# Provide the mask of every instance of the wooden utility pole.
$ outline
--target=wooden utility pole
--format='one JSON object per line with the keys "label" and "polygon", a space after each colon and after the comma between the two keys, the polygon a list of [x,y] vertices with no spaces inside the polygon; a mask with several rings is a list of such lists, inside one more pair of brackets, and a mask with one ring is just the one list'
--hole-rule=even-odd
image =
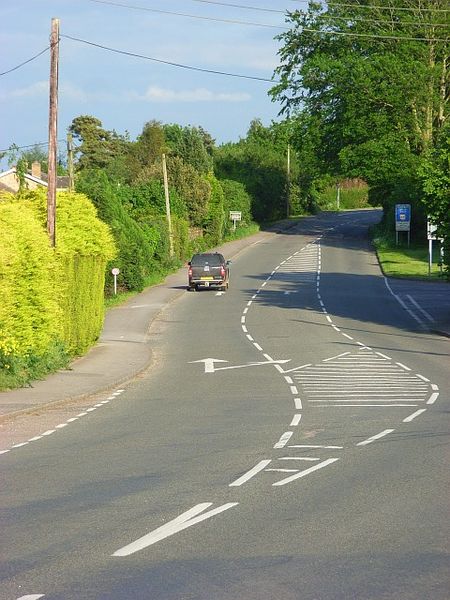
{"label": "wooden utility pole", "polygon": [[287,151],[287,192],[286,211],[286,215],[288,219],[290,215],[290,194],[291,190],[290,189],[291,185],[290,178],[290,145],[288,142]]}
{"label": "wooden utility pole", "polygon": [[51,58],[50,65],[49,120],[48,168],[47,214],[47,229],[50,240],[52,246],[55,246],[56,238],[55,234],[56,218],[56,193],[57,171],[57,127],[58,105],[58,74],[59,52],[59,19],[53,18],[51,22],[50,49]]}
{"label": "wooden utility pole", "polygon": [[166,213],[168,225],[169,237],[169,246],[170,258],[173,258],[174,254],[173,234],[172,229],[171,219],[170,202],[167,172],[165,154],[162,154],[163,173],[164,181],[164,185],[166,208]]}
{"label": "wooden utility pole", "polygon": [[67,133],[67,154],[68,158],[67,161],[69,181],[69,190],[72,191],[74,190],[74,179],[73,146],[73,138],[72,133]]}

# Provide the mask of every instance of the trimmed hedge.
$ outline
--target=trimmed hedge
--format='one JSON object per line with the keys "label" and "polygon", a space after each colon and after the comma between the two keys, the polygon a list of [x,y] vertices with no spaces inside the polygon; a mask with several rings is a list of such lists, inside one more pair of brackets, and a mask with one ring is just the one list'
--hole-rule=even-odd
{"label": "trimmed hedge", "polygon": [[115,248],[109,229],[97,216],[94,206],[84,195],[75,193],[57,193],[56,248],[51,248],[46,231],[46,190],[31,191],[27,191],[16,197],[0,193],[0,369],[12,371],[15,365],[20,365],[21,375],[16,381],[20,383],[59,367],[66,357],[83,354],[98,339],[104,320],[104,281],[106,261],[114,256]]}

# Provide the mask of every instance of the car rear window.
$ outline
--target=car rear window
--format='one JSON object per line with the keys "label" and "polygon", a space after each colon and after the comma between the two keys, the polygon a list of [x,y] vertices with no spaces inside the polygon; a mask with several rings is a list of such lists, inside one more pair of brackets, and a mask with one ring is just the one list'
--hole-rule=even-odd
{"label": "car rear window", "polygon": [[203,266],[207,264],[211,266],[220,266],[223,262],[223,256],[216,254],[201,254],[192,256],[191,265],[194,266]]}

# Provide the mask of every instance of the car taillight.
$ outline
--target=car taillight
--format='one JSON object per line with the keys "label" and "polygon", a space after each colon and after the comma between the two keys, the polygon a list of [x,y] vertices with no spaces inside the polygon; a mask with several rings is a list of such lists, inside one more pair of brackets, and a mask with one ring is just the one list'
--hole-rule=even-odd
{"label": "car taillight", "polygon": [[190,266],[188,269],[188,276],[192,276],[192,269]]}
{"label": "car taillight", "polygon": [[225,277],[225,269],[222,265],[221,270],[221,277]]}

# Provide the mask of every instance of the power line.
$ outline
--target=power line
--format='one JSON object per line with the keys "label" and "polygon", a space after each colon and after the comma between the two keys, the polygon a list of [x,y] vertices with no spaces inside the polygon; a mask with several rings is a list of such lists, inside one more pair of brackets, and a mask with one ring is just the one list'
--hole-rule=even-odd
{"label": "power line", "polygon": [[351,32],[350,31],[346,32],[331,30],[321,30],[301,27],[301,31],[312,33],[352,37],[357,37],[371,39],[391,40],[398,41],[410,41],[443,42],[448,42],[448,38],[430,38],[422,37],[385,35],[377,34],[370,34]]}
{"label": "power line", "polygon": [[235,8],[252,10],[257,11],[273,13],[277,13],[286,14],[286,10],[268,9],[270,8],[257,7],[245,5],[227,3],[210,0],[192,0],[190,1],[214,5],[218,5],[227,7],[231,7]]}
{"label": "power line", "polygon": [[386,25],[392,25],[405,27],[409,26],[430,27],[443,27],[447,28],[450,26],[448,24],[440,23],[435,23],[423,21],[424,22],[412,21],[384,21],[369,19],[360,18],[351,16],[343,16],[331,15],[324,13],[320,15],[319,14],[319,18],[326,17],[333,19],[342,20],[349,22],[358,23],[366,23]]}
{"label": "power line", "polygon": [[88,0],[94,3],[115,6],[134,10],[138,10],[160,14],[165,14],[174,16],[178,16],[209,21],[254,26],[276,29],[285,30],[286,27],[260,23],[236,20],[216,18],[169,11],[139,6],[129,5],[111,1],[109,0]]}
{"label": "power line", "polygon": [[[41,142],[27,145],[19,146],[15,146],[17,145],[13,144],[12,143],[10,147],[6,149],[0,150],[0,153],[19,150],[29,148],[33,148],[37,146],[43,146],[48,145],[48,141],[44,142]],[[63,143],[67,141],[65,140],[61,139],[56,141],[58,141],[58,143]]]}
{"label": "power line", "polygon": [[12,72],[18,69],[36,59],[46,52],[50,49],[50,46],[49,46],[43,50],[36,55],[30,58],[16,66],[4,72],[0,73],[0,76],[2,76]]}
{"label": "power line", "polygon": [[[369,5],[357,4],[349,4],[330,2],[325,3],[330,7],[344,7],[356,9],[372,9],[396,11],[408,11],[417,12],[418,10],[422,12],[431,12],[450,13],[450,9],[428,8],[418,8],[404,7],[382,6]],[[297,2],[304,2],[307,0],[291,0]]]}
{"label": "power line", "polygon": [[70,40],[86,44],[112,52],[120,54],[143,59],[184,69],[228,76],[265,82],[277,83],[277,80],[259,77],[220,71],[216,70],[202,68],[164,60],[114,48],[109,47],[85,40],[67,35],[61,35],[62,38],[70,39]]}

